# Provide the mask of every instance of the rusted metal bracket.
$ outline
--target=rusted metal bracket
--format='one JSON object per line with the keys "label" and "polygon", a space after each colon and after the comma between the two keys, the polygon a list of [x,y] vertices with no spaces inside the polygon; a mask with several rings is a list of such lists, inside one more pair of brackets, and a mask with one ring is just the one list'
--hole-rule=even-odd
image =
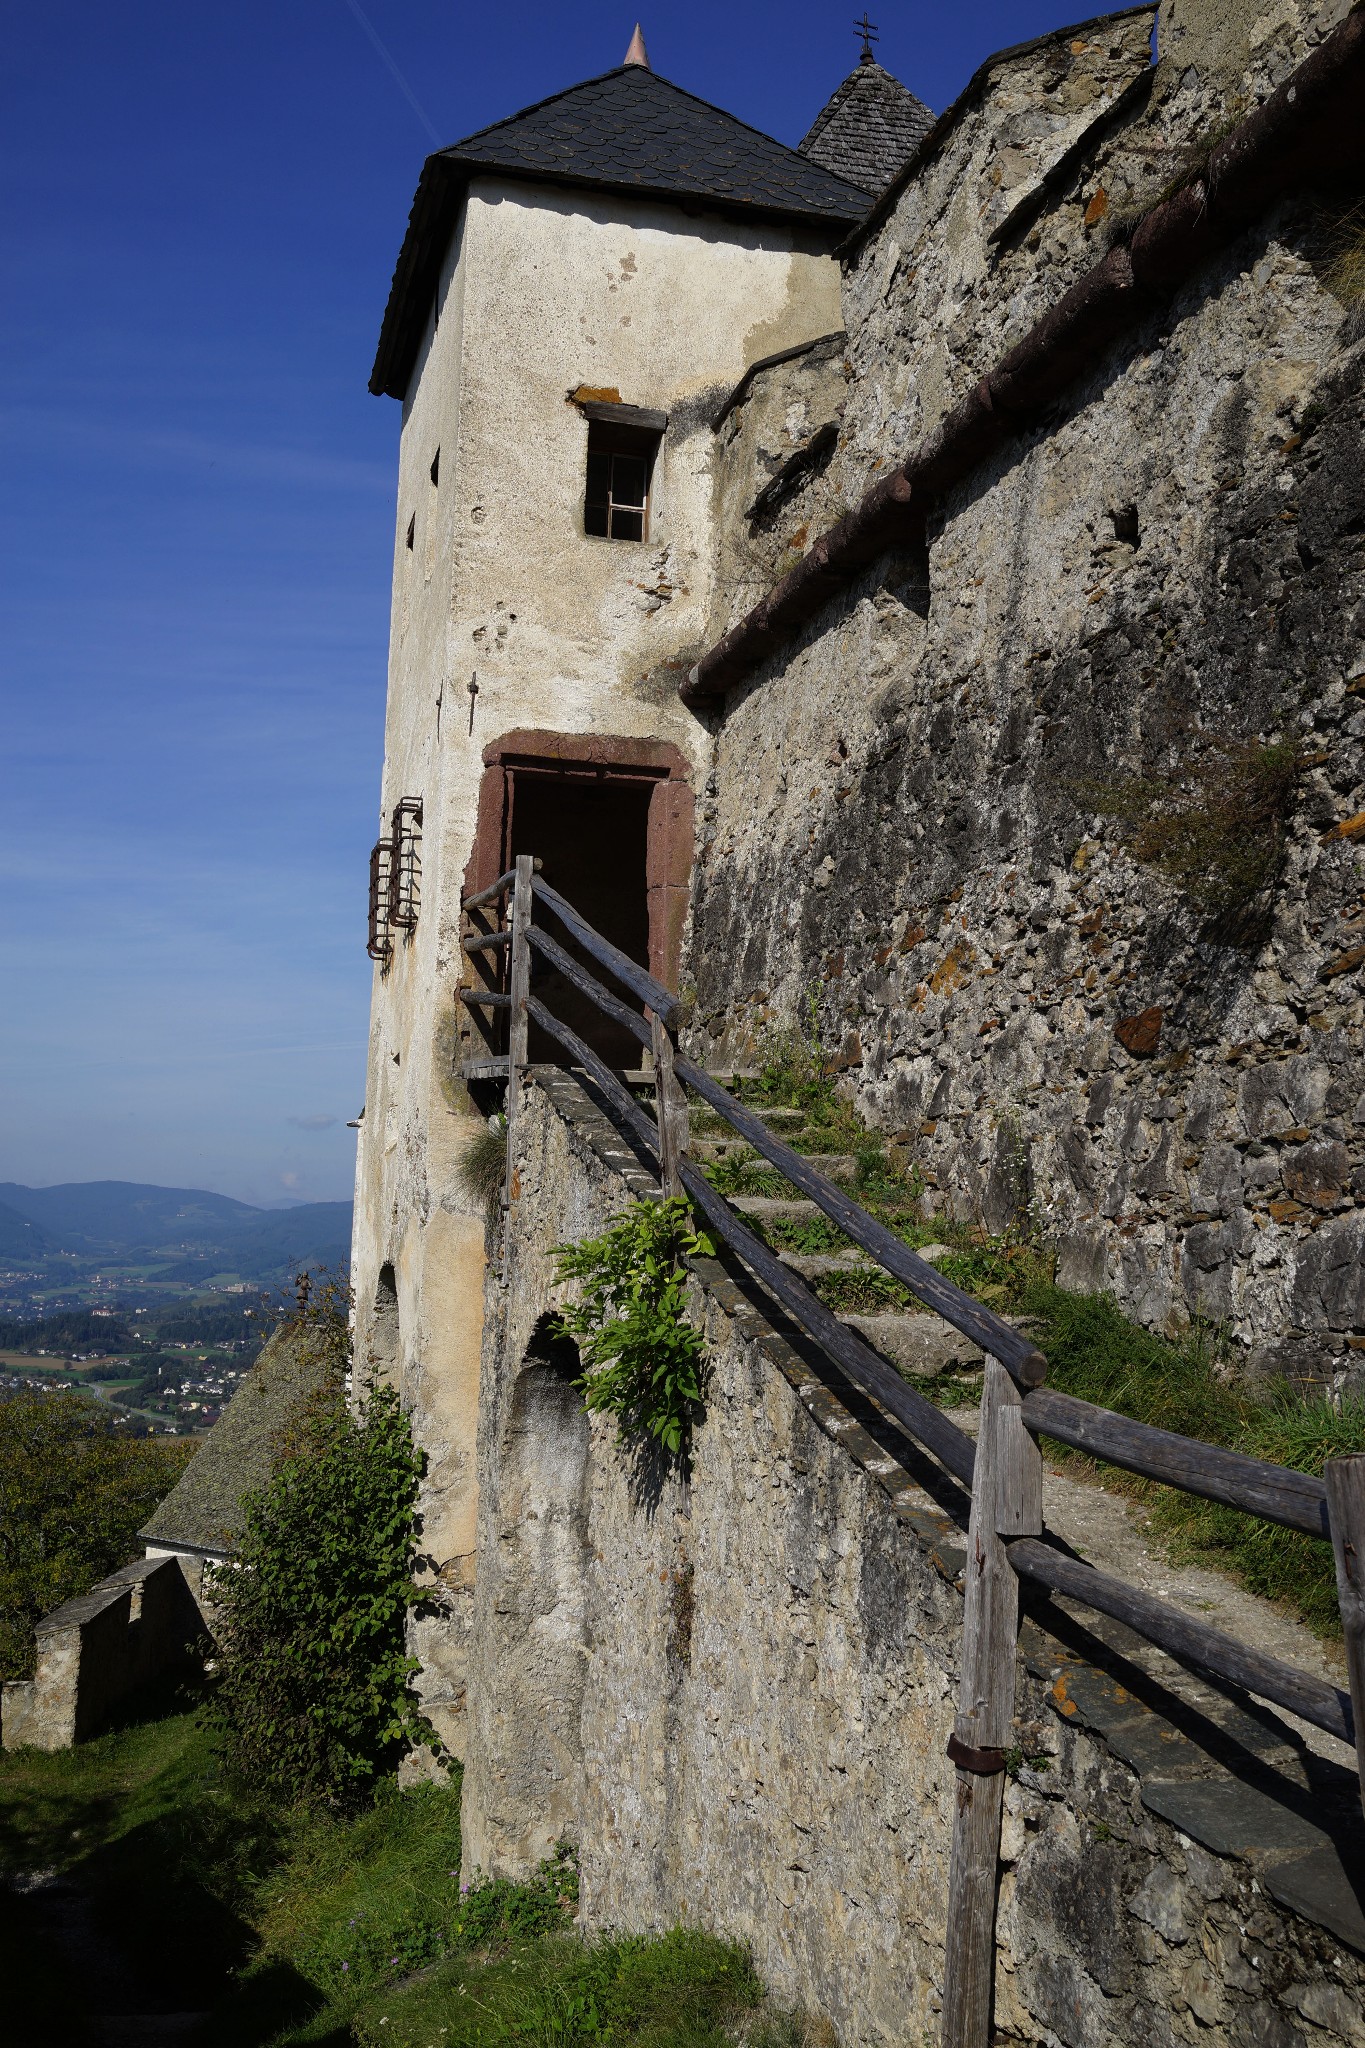
{"label": "rusted metal bracket", "polygon": [[1006,1767],[1006,1754],[1002,1749],[990,1747],[975,1747],[964,1742],[955,1734],[950,1734],[946,1747],[946,1755],[958,1768],[980,1776],[992,1776],[1003,1772]]}

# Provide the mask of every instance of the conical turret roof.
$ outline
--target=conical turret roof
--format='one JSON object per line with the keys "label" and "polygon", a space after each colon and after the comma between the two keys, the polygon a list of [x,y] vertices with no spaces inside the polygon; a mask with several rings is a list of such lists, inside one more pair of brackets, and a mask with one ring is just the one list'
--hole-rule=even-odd
{"label": "conical turret roof", "polygon": [[878,62],[866,56],[834,93],[799,146],[800,152],[843,180],[876,197],[880,195],[904,167],[934,123],[932,111]]}

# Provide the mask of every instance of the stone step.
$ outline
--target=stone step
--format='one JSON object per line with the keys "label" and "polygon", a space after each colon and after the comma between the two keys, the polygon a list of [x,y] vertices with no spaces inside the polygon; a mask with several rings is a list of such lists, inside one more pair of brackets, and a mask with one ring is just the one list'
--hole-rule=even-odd
{"label": "stone step", "polygon": [[736,1211],[762,1222],[802,1222],[814,1219],[823,1213],[812,1200],[737,1195],[727,1198]]}
{"label": "stone step", "polygon": [[[691,1157],[703,1164],[714,1164],[724,1161],[761,1159],[761,1155],[744,1140],[737,1138],[713,1137],[692,1138],[689,1150]],[[836,1185],[851,1185],[856,1178],[857,1160],[853,1155],[829,1154],[802,1154],[810,1166]]]}
{"label": "stone step", "polygon": [[882,1311],[867,1313],[840,1313],[839,1320],[856,1331],[900,1371],[920,1376],[933,1376],[949,1368],[977,1368],[985,1363],[979,1348],[939,1316],[929,1311]]}
{"label": "stone step", "polygon": [[836,1253],[801,1254],[788,1251],[779,1251],[778,1256],[782,1263],[806,1280],[816,1280],[832,1274],[844,1275],[877,1270],[865,1256],[853,1248]]}
{"label": "stone step", "polygon": [[689,1148],[690,1156],[700,1163],[711,1164],[724,1160],[749,1158],[757,1156],[747,1141],[735,1137],[707,1138],[692,1138]]}
{"label": "stone step", "polygon": [[756,1118],[776,1128],[787,1130],[799,1128],[805,1124],[805,1113],[795,1109],[782,1107],[762,1108],[753,1107],[751,1112]]}
{"label": "stone step", "polygon": [[856,1177],[857,1161],[853,1155],[802,1153],[803,1157],[811,1167],[833,1183],[844,1185],[851,1184]]}

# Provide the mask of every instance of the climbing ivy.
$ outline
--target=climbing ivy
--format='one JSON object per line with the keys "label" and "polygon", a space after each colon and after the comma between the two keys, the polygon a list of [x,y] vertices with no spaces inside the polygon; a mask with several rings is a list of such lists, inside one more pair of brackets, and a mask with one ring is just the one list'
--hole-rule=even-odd
{"label": "climbing ivy", "polygon": [[712,1242],[698,1231],[688,1203],[680,1197],[665,1201],[635,1200],[596,1238],[556,1248],[557,1280],[581,1282],[581,1294],[556,1317],[559,1331],[578,1340],[585,1371],[578,1383],[588,1409],[615,1415],[623,1442],[645,1435],[676,1457],[684,1453],[702,1404],[705,1358],[702,1336],[686,1319],[684,1258],[714,1254]]}

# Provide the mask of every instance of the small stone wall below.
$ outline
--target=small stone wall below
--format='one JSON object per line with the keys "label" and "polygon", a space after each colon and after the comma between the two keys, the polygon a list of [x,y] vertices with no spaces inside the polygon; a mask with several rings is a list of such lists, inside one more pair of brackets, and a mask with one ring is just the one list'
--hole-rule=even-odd
{"label": "small stone wall below", "polygon": [[[698,1260],[689,1301],[706,1334],[711,1379],[689,1476],[621,1448],[612,1425],[571,1398],[575,1363],[546,1319],[559,1300],[551,1247],[593,1232],[652,1181],[627,1142],[573,1079],[539,1069],[522,1098],[505,1260],[490,1267],[480,1398],[478,1534],[463,1809],[466,1870],[524,1876],[562,1835],[579,1845],[585,1930],[700,1926],[746,1945],[777,1999],[827,2018],[846,2048],[938,2041],[954,1773],[945,1753],[958,1688],[966,1502],[958,1489],[791,1327],[742,1269]],[[1240,2048],[1317,2048],[1365,2041],[1365,1922],[1360,1909],[1361,1818],[1352,1760],[1256,1702],[1192,1676],[1129,1633],[1063,1601],[1028,1600],[1017,1669],[1017,1758],[1006,1793],[998,1919],[995,2042],[1069,2048],[1167,2048],[1204,2041]]]}
{"label": "small stone wall below", "polygon": [[196,1668],[203,1624],[199,1608],[176,1557],[160,1556],[134,1561],[42,1619],[37,1628],[37,1665],[34,1679],[4,1684],[0,1747],[59,1750],[101,1732],[116,1707],[154,1681]]}

